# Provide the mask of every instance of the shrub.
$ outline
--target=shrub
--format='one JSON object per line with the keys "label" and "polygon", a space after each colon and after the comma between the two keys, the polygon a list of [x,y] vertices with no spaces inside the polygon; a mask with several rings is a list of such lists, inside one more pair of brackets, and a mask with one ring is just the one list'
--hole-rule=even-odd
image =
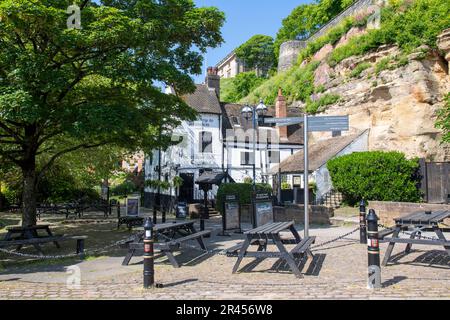
{"label": "shrub", "polygon": [[382,59],[375,65],[375,70],[374,70],[376,75],[378,76],[382,71],[387,69],[389,68],[389,64],[391,60],[390,57],[386,57]]}
{"label": "shrub", "polygon": [[134,183],[130,181],[125,181],[120,184],[111,188],[111,194],[114,196],[125,196],[131,193],[138,191]]}
{"label": "shrub", "polygon": [[316,101],[312,101],[308,98],[309,101],[306,106],[306,111],[311,114],[314,114],[318,112],[321,107],[327,106],[335,103],[339,101],[340,97],[339,95],[331,94],[324,94]]}
{"label": "shrub", "polygon": [[[226,195],[237,195],[239,198],[239,203],[242,205],[246,205],[251,204],[252,184],[244,183],[225,183],[220,185],[217,193],[216,206],[216,210],[222,212],[223,208],[223,203]],[[268,184],[261,184],[257,183],[256,186],[256,190],[262,192],[266,192],[272,195],[272,187]]]}
{"label": "shrub", "polygon": [[443,131],[443,136],[442,138],[444,143],[450,143],[450,93],[448,93],[445,98],[445,104],[443,108],[439,111],[438,116],[438,120],[436,124],[436,127],[442,129]]}
{"label": "shrub", "polygon": [[286,182],[282,182],[281,187],[282,190],[287,190],[292,189],[292,187],[290,183]]}
{"label": "shrub", "polygon": [[250,72],[239,73],[236,77],[231,79],[231,81],[225,85],[227,91],[223,95],[223,101],[230,102],[237,102],[241,99],[249,94],[254,88],[258,86],[265,81],[265,78],[259,77],[255,74],[256,73],[252,71]]}
{"label": "shrub", "polygon": [[350,75],[351,78],[356,78],[360,76],[363,71],[371,67],[371,64],[366,62],[358,64],[351,72]]}
{"label": "shrub", "polygon": [[417,159],[408,160],[403,153],[397,152],[388,152],[375,151],[371,152],[359,152],[335,158],[329,161],[327,165],[332,181],[334,188],[343,194],[346,201],[352,206],[362,199],[366,200],[391,201],[417,202],[421,200],[421,195],[417,185],[420,183],[420,177],[418,173],[419,164]]}

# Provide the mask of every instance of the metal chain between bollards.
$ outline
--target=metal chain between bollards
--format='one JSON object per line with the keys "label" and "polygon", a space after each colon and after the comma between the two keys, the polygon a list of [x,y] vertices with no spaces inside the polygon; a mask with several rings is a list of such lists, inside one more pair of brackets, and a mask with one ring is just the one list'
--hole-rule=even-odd
{"label": "metal chain between bollards", "polygon": [[[434,237],[428,237],[421,234],[420,237],[420,238],[430,240],[439,240],[438,238]],[[382,224],[378,224],[378,226],[388,230],[394,231],[395,229],[396,228],[390,227],[388,227]],[[408,232],[401,230],[400,232],[403,234],[411,236],[414,234],[410,232]]]}
{"label": "metal chain between bollards", "polygon": [[[311,246],[311,249],[316,249],[318,248],[326,245],[337,241],[342,239],[360,230],[360,227],[358,227],[353,230],[349,232],[337,237],[333,239],[313,246]],[[315,250],[310,250],[313,251],[317,251]]]}
{"label": "metal chain between bollards", "polygon": [[134,240],[136,238],[136,234],[125,239],[120,240],[114,243],[98,249],[92,250],[86,250],[82,253],[75,253],[63,255],[38,255],[23,253],[6,249],[0,248],[0,252],[6,253],[7,254],[12,255],[29,258],[43,259],[47,259],[51,260],[56,259],[62,259],[75,257],[84,256],[88,254],[92,254],[98,252],[104,251],[110,248],[125,244],[130,241]]}

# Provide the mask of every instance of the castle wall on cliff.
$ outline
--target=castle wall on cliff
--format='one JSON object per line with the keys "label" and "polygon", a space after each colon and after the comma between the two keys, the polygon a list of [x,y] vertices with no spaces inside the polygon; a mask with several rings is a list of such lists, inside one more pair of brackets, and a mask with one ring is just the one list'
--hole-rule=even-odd
{"label": "castle wall on cliff", "polygon": [[341,13],[330,21],[319,30],[310,37],[303,41],[297,40],[293,40],[285,42],[281,44],[280,49],[278,65],[278,72],[286,71],[293,66],[296,62],[299,54],[301,50],[305,48],[308,43],[315,40],[320,37],[326,34],[330,30],[340,24],[345,18],[349,17],[354,16],[358,13],[368,9],[371,6],[377,2],[379,2],[375,0],[359,0],[354,3]]}

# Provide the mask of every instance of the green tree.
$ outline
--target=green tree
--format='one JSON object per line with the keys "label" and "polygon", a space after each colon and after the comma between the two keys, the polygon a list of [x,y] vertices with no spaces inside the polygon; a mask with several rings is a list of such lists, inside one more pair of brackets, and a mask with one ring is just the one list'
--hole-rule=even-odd
{"label": "green tree", "polygon": [[[189,75],[201,73],[202,55],[208,47],[215,47],[223,41],[220,31],[225,16],[215,8],[196,8],[192,0],[131,0],[75,1],[80,6],[82,29],[68,29],[66,9],[73,1],[51,0],[32,1],[26,0],[1,0],[0,5],[0,151],[1,161],[11,161],[21,169],[23,177],[23,225],[34,225],[36,221],[36,186],[38,181],[59,157],[75,150],[93,148],[101,145],[110,144],[132,148],[139,146],[144,150],[152,149],[157,145],[171,142],[169,136],[158,139],[158,128],[168,132],[182,120],[195,118],[194,112],[178,96],[193,91],[195,87]],[[176,89],[177,95],[164,95],[154,82],[170,85]],[[43,154],[47,159],[38,169],[37,162]],[[62,142],[76,142],[61,149]]]}
{"label": "green tree", "polygon": [[293,10],[290,15],[283,20],[282,25],[277,34],[274,44],[274,49],[275,55],[278,59],[280,45],[284,42],[290,40],[305,40],[343,10],[354,2],[356,0],[316,0],[313,3],[300,5]]}
{"label": "green tree", "polygon": [[242,60],[243,60],[247,68],[253,69],[257,69],[263,73],[261,74],[265,74],[275,65],[274,46],[274,41],[272,37],[264,35],[255,35],[246,42],[240,46],[235,50],[236,55]]}
{"label": "green tree", "polygon": [[445,104],[443,108],[440,111],[438,116],[437,127],[443,130],[443,136],[442,138],[444,142],[449,143],[450,143],[450,93],[448,93],[445,99]]}
{"label": "green tree", "polygon": [[229,91],[223,96],[223,100],[227,102],[237,102],[244,97],[246,97],[252,90],[258,86],[263,82],[264,82],[264,78],[258,76],[253,72],[242,72],[244,73],[239,73],[236,77],[232,78],[231,85]]}

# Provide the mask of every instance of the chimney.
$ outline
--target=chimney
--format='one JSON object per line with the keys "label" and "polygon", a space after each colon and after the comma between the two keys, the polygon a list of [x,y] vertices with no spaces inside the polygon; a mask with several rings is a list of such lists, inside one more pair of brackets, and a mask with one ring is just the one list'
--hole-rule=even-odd
{"label": "chimney", "polygon": [[[280,118],[287,117],[287,112],[286,101],[283,95],[282,96],[282,92],[281,88],[279,88],[278,93],[278,95],[276,99],[275,109],[275,114],[276,118]],[[277,127],[280,140],[280,142],[283,142],[287,141],[287,127],[285,126],[283,127]]]}
{"label": "chimney", "polygon": [[207,75],[205,81],[206,84],[209,89],[214,89],[219,100],[220,102],[220,77],[218,74],[218,68],[216,67],[208,67],[207,70]]}

